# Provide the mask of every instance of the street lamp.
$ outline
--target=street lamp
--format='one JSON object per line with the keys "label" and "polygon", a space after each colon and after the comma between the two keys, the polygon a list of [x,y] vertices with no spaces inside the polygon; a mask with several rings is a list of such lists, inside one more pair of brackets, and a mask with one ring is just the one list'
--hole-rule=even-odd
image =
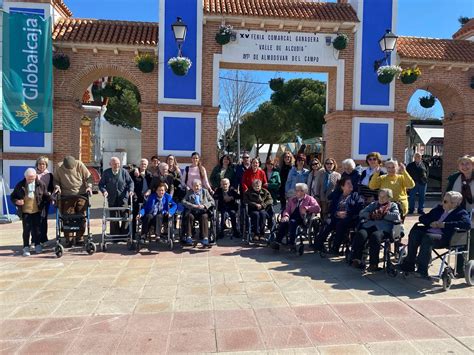
{"label": "street lamp", "polygon": [[381,59],[374,62],[374,70],[377,71],[378,69],[382,64],[382,63],[387,61],[388,57],[393,50],[395,50],[398,38],[390,29],[387,29],[385,34],[383,36],[379,41],[379,44],[381,49],[384,53],[385,56]]}
{"label": "street lamp", "polygon": [[187,30],[187,25],[183,22],[181,17],[177,17],[177,18],[176,22],[171,25],[175,40],[177,44],[178,48],[178,57],[181,57],[181,48],[186,38]]}

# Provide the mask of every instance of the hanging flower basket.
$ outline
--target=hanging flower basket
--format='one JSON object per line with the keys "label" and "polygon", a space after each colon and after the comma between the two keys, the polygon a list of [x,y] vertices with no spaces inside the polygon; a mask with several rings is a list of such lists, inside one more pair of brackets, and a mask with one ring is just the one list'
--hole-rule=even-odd
{"label": "hanging flower basket", "polygon": [[427,109],[433,107],[436,101],[436,97],[432,95],[428,95],[419,98],[419,102],[422,107]]}
{"label": "hanging flower basket", "polygon": [[144,73],[151,73],[154,69],[155,64],[157,63],[157,59],[155,55],[150,53],[146,53],[144,54],[140,54],[135,57],[135,61],[139,70],[143,72]]}
{"label": "hanging flower basket", "polygon": [[58,69],[59,70],[65,70],[69,69],[70,65],[70,61],[69,56],[63,53],[55,53],[52,58],[54,67]]}
{"label": "hanging flower basket", "polygon": [[334,39],[333,43],[333,47],[337,50],[342,50],[346,48],[349,40],[347,35],[343,34],[338,34],[336,38]]}
{"label": "hanging flower basket", "polygon": [[272,90],[276,92],[281,90],[283,87],[284,83],[284,79],[282,78],[274,78],[269,81],[269,85],[271,89]]}
{"label": "hanging flower basket", "polygon": [[118,92],[114,85],[107,83],[106,85],[101,91],[102,96],[110,98],[110,97],[114,97],[118,95]]}
{"label": "hanging flower basket", "polygon": [[415,82],[421,74],[421,70],[418,68],[409,68],[403,70],[400,75],[400,79],[403,84],[411,84]]}
{"label": "hanging flower basket", "polygon": [[215,37],[216,42],[221,45],[224,45],[230,42],[233,30],[233,27],[229,25],[221,25],[218,32]]}
{"label": "hanging flower basket", "polygon": [[171,69],[175,75],[181,76],[185,76],[188,72],[192,65],[192,63],[190,59],[186,57],[173,57],[168,60],[168,65]]}
{"label": "hanging flower basket", "polygon": [[388,84],[392,82],[395,77],[396,76],[400,75],[401,71],[402,73],[402,68],[398,66],[393,65],[389,65],[387,66],[383,66],[379,67],[377,71],[378,81],[383,84]]}

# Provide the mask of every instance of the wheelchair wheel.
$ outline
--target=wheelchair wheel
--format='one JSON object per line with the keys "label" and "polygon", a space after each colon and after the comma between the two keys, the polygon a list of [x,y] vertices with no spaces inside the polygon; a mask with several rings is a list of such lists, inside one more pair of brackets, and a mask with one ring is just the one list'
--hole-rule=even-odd
{"label": "wheelchair wheel", "polygon": [[57,244],[55,247],[55,253],[58,258],[61,258],[62,257],[64,252],[64,248],[61,244]]}
{"label": "wheelchair wheel", "polygon": [[107,252],[107,244],[105,243],[103,243],[101,247],[102,251],[103,252]]}
{"label": "wheelchair wheel", "polygon": [[446,267],[442,274],[441,278],[442,280],[442,287],[444,291],[446,291],[450,289],[452,282],[452,280],[454,277],[452,269],[450,267]]}
{"label": "wheelchair wheel", "polygon": [[466,263],[465,268],[465,278],[466,282],[469,286],[473,286],[474,284],[474,260],[470,260]]}
{"label": "wheelchair wheel", "polygon": [[86,250],[89,255],[91,255],[95,253],[96,251],[96,245],[94,243],[90,242],[89,242],[86,247]]}
{"label": "wheelchair wheel", "polygon": [[301,256],[304,254],[304,244],[301,244],[299,245],[297,251],[298,249],[298,255]]}

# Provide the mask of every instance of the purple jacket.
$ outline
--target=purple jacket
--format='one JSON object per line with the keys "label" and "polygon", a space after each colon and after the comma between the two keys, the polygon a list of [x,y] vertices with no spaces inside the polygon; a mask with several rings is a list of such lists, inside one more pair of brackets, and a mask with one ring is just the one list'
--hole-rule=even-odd
{"label": "purple jacket", "polygon": [[[306,212],[311,213],[320,213],[320,207],[317,202],[315,198],[307,194],[306,193],[300,205],[300,215],[303,216],[303,212],[307,207]],[[298,204],[298,200],[296,196],[294,196],[288,199],[286,207],[283,213],[282,212],[282,217],[289,217],[294,211]]]}

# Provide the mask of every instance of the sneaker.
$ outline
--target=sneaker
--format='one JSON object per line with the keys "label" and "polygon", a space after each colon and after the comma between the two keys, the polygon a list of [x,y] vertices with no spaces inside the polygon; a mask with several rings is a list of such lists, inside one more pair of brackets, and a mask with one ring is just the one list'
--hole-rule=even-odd
{"label": "sneaker", "polygon": [[201,242],[202,245],[205,246],[209,246],[209,239],[207,238],[203,238]]}
{"label": "sneaker", "polygon": [[185,243],[188,245],[193,245],[193,239],[191,237],[187,237],[185,240]]}
{"label": "sneaker", "polygon": [[23,248],[23,254],[21,254],[25,257],[32,255],[30,253],[30,247],[28,246]]}
{"label": "sneaker", "polygon": [[414,214],[414,210],[409,210],[407,214],[408,215],[413,215]]}
{"label": "sneaker", "polygon": [[43,249],[43,248],[40,244],[36,244],[35,247],[35,253],[38,254],[42,253]]}

